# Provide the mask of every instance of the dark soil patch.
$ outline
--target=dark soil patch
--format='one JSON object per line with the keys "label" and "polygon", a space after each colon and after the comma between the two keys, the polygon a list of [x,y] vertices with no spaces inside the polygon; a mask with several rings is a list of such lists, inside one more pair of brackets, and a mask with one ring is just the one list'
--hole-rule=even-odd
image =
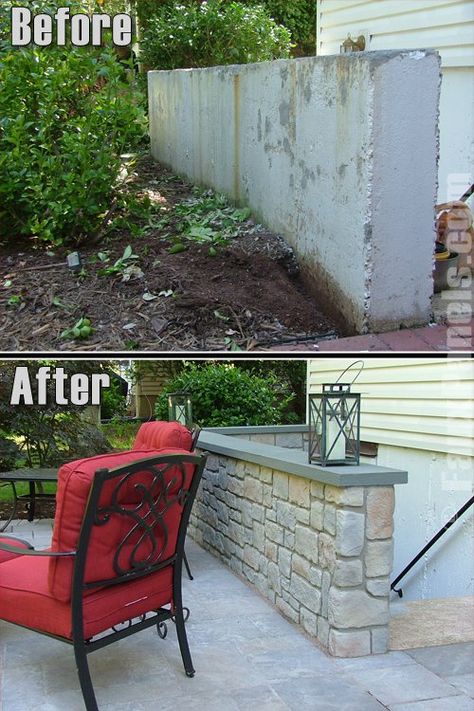
{"label": "dark soil patch", "polygon": [[[126,229],[96,244],[79,246],[84,271],[81,275],[66,267],[66,252],[59,250],[49,256],[38,250],[13,251],[11,245],[0,249],[0,349],[5,351],[26,350],[32,351],[59,350],[111,351],[125,350],[168,351],[209,351],[248,350],[295,341],[337,336],[334,323],[325,316],[303,285],[292,250],[282,239],[248,220],[238,231],[238,235],[211,257],[206,246],[191,244],[185,252],[169,254],[173,225],[134,238]],[[172,207],[192,196],[192,187],[147,158],[140,162],[133,179],[134,189],[148,194],[154,200]],[[97,253],[105,248],[110,252],[110,264],[121,257],[128,244],[140,258],[135,262],[143,273],[142,277],[123,282],[121,274],[104,276],[98,273],[103,266],[97,259]],[[70,328],[83,316],[90,319],[95,332],[85,340],[66,340],[61,335],[64,330]]]}
{"label": "dark soil patch", "polygon": [[[56,505],[54,501],[38,501],[35,505],[35,519],[54,518]],[[5,521],[9,519],[12,511],[12,502],[1,501],[0,504],[0,521]],[[25,504],[18,504],[18,505],[15,515],[15,519],[21,519],[26,520],[28,517],[28,512]]]}

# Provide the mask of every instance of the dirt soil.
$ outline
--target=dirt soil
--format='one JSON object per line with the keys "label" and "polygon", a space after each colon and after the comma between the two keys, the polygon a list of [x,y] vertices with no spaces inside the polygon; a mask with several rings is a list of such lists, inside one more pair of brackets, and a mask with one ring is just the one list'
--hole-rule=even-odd
{"label": "dirt soil", "polygon": [[[211,257],[207,246],[192,243],[185,252],[170,254],[170,229],[152,229],[136,238],[126,229],[100,241],[79,246],[83,269],[81,273],[72,271],[66,264],[67,253],[75,250],[74,246],[51,253],[18,242],[17,249],[0,247],[0,349],[4,351],[115,351],[132,350],[155,351],[208,351],[251,350],[287,343],[337,337],[335,324],[323,314],[323,305],[315,303],[301,281],[293,252],[282,238],[269,232],[249,219],[239,229],[239,234]],[[138,163],[132,181],[135,190],[166,206],[173,206],[192,198],[192,187],[146,157]],[[131,245],[144,276],[123,281],[122,274],[100,275],[101,263],[96,257],[99,250],[110,250],[110,264],[121,257],[127,245]],[[87,316],[95,330],[87,339],[77,340],[61,337],[62,332]]]}
{"label": "dirt soil", "polygon": [[[54,518],[56,505],[55,501],[37,501],[35,507],[35,519]],[[0,504],[0,521],[5,521],[9,519],[12,509],[12,502],[6,502],[2,501]],[[19,504],[15,515],[15,519],[27,519],[28,513],[25,504]]]}

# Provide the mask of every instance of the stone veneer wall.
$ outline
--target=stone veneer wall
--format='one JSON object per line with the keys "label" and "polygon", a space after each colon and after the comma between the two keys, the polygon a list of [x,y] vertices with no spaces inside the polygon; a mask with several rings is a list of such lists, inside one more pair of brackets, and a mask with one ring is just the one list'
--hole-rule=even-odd
{"label": "stone veneer wall", "polygon": [[[389,598],[389,576],[392,569],[394,486],[337,487],[222,455],[210,455],[194,507],[189,529],[191,537],[226,563],[233,570],[252,584],[288,618],[301,626],[334,656],[347,657],[387,652],[388,646]],[[304,443],[305,433],[274,436],[291,437],[294,447],[299,436]],[[258,435],[267,438],[274,435]]]}

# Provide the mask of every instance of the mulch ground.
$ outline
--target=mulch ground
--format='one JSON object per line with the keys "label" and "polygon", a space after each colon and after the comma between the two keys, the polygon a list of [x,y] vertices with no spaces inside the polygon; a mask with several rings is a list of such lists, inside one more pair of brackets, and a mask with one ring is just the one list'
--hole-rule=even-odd
{"label": "mulch ground", "polygon": [[[249,350],[324,337],[334,338],[338,335],[334,323],[323,314],[323,304],[315,303],[300,279],[294,255],[282,238],[267,231],[249,219],[225,248],[219,248],[216,256],[210,256],[207,248],[194,243],[184,252],[170,255],[170,228],[152,231],[135,238],[126,229],[98,243],[81,245],[79,249],[84,270],[81,274],[71,271],[66,264],[66,250],[56,250],[54,255],[21,243],[0,247],[0,351],[115,351],[132,350],[155,351],[210,351]],[[192,187],[146,157],[138,165],[133,176],[134,186],[164,204],[174,205],[191,198]],[[99,271],[103,266],[97,259],[97,253],[105,248],[110,251],[110,264],[121,257],[128,244],[139,257],[137,264],[143,273],[141,278],[122,281],[122,274],[100,276]],[[85,340],[68,340],[60,335],[83,317],[90,319],[94,332]],[[157,297],[145,301],[144,295]]]}
{"label": "mulch ground", "polygon": [[[36,502],[35,511],[35,519],[54,518],[55,512],[55,501],[41,501]],[[0,504],[0,521],[5,521],[9,519],[12,509],[12,502],[6,502],[2,501]],[[15,515],[15,519],[27,519],[28,513],[25,504],[19,504]]]}

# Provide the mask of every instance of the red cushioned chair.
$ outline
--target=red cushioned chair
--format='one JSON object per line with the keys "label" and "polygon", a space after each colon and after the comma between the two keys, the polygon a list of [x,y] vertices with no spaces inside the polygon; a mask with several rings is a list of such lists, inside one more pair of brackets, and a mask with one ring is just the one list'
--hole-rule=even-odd
{"label": "red cushioned chair", "polygon": [[205,456],[196,456],[181,448],[157,451],[141,450],[103,455],[66,464],[59,470],[56,511],[51,550],[36,551],[23,541],[4,535],[0,536],[0,619],[46,634],[73,645],[78,673],[86,708],[90,711],[98,710],[88,666],[87,654],[155,624],[161,637],[166,635],[166,621],[170,619],[176,623],[179,645],[186,675],[193,676],[194,671],[185,630],[185,613],[190,614],[182,605],[181,576],[185,536],[192,505],[205,463]]}
{"label": "red cushioned chair", "polygon": [[[195,427],[192,432],[186,427],[179,422],[159,421],[150,421],[142,424],[138,431],[133,445],[131,450],[142,449],[155,449],[176,447],[190,451],[194,451],[200,432],[200,428]],[[193,578],[185,552],[183,552],[183,560],[189,580],[193,580]]]}

